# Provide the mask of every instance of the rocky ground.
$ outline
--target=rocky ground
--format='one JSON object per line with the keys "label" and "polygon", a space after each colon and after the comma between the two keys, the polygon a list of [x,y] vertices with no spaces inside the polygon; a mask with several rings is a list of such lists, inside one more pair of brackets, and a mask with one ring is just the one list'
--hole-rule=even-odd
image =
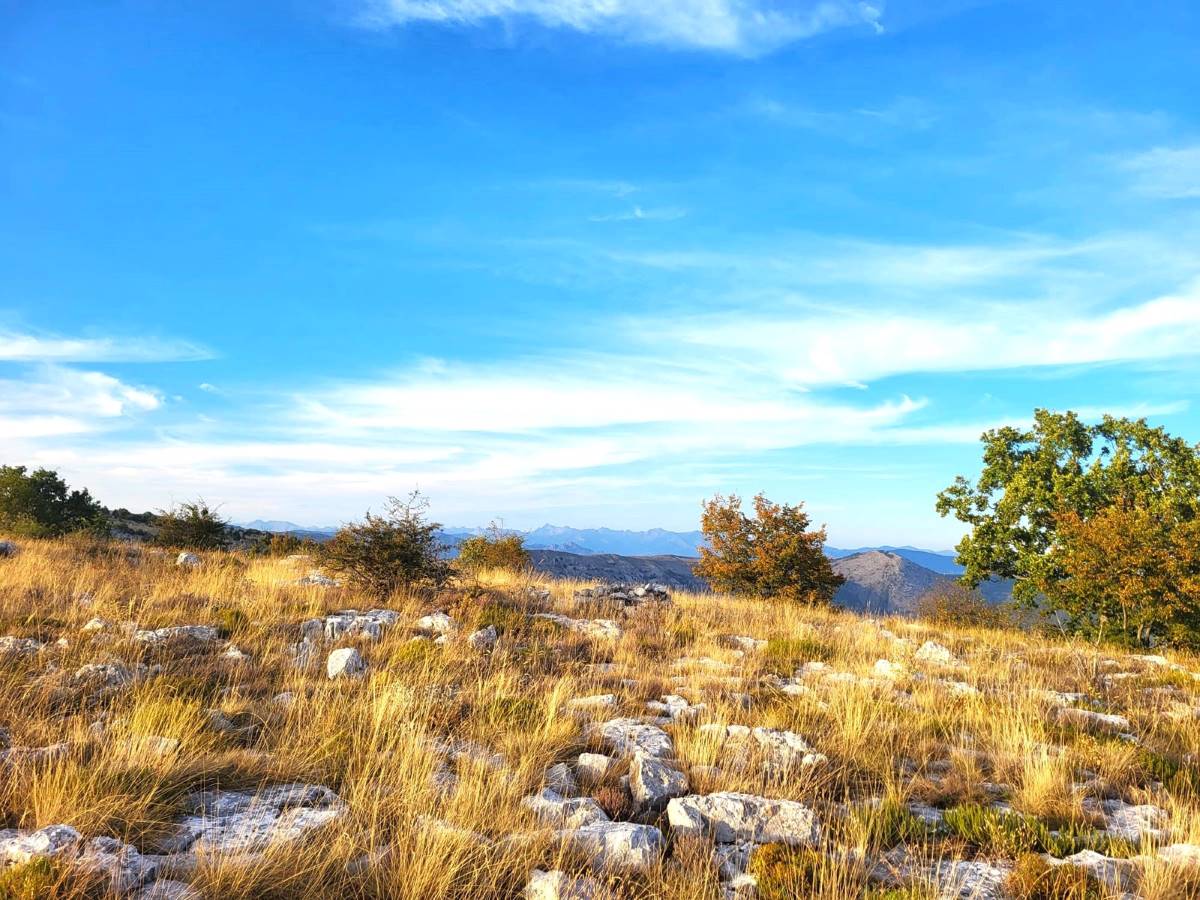
{"label": "rocky ground", "polygon": [[180,555],[83,543],[18,542],[0,563],[0,897],[593,897],[1188,898],[1200,894],[1200,664],[1193,658],[1128,654],[1008,631],[957,630],[638,585],[616,590],[498,576],[429,597],[363,598],[298,558]]}

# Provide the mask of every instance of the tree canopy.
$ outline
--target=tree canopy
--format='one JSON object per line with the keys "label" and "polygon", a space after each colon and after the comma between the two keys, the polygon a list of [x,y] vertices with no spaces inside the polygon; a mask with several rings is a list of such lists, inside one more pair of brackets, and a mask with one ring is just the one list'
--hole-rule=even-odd
{"label": "tree canopy", "polygon": [[25,466],[6,466],[0,466],[0,530],[14,534],[32,537],[50,537],[83,530],[102,530],[107,526],[103,507],[93,499],[86,489],[70,490],[62,478],[54,471],[42,468],[29,472]]}
{"label": "tree canopy", "polygon": [[754,499],[754,517],[742,513],[740,497],[716,495],[704,504],[701,527],[709,545],[700,548],[701,559],[693,571],[716,589],[768,598],[807,602],[829,602],[844,581],[832,568],[822,549],[827,535],[824,528],[810,529],[811,521],[802,505],[775,504],[759,493]]}
{"label": "tree canopy", "polygon": [[1187,632],[1188,607],[1196,605],[1195,583],[1186,560],[1167,568],[1163,556],[1192,547],[1200,513],[1200,448],[1140,420],[1105,416],[1098,424],[1088,425],[1078,415],[1038,409],[1031,429],[1004,427],[983,434],[983,469],[975,485],[962,476],[938,495],[937,510],[972,526],[957,548],[959,561],[965,568],[963,580],[974,587],[990,576],[1014,579],[1014,600],[1061,614],[1079,630],[1146,641]]}

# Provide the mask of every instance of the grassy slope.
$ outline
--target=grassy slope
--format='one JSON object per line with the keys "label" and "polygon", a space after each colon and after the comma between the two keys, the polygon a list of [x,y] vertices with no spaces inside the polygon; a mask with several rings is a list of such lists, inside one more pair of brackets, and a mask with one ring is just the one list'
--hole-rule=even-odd
{"label": "grassy slope", "polygon": [[[955,631],[899,621],[879,623],[918,643],[932,636],[970,663],[958,677],[981,689],[978,696],[956,697],[932,682],[899,682],[912,696],[904,706],[871,686],[821,683],[808,696],[788,697],[760,686],[760,676],[820,657],[836,670],[868,675],[878,658],[904,662],[911,654],[872,623],[849,614],[767,605],[730,597],[677,594],[671,611],[638,611],[616,644],[594,643],[526,619],[525,580],[502,577],[437,599],[392,598],[402,623],[360,647],[371,668],[363,682],[329,682],[322,666],[305,673],[293,667],[287,645],[298,640],[298,622],[335,610],[379,605],[348,590],[290,585],[304,571],[283,560],[214,553],[199,570],[177,568],[169,555],[97,549],[76,543],[23,541],[20,554],[0,561],[0,634],[67,642],[28,660],[0,659],[0,720],[18,747],[70,741],[67,758],[46,765],[11,768],[0,780],[0,827],[34,828],[65,821],[88,835],[108,833],[147,848],[179,809],[188,790],[296,780],[329,785],[350,803],[351,816],[318,843],[277,853],[271,864],[249,872],[211,860],[194,878],[209,897],[393,896],[418,898],[518,896],[533,866],[577,866],[544,835],[482,847],[413,824],[426,813],[495,839],[537,830],[519,799],[541,787],[545,767],[588,749],[580,721],[562,710],[570,697],[617,692],[623,714],[636,715],[661,694],[680,693],[709,707],[701,719],[795,730],[829,758],[828,765],[769,785],[754,770],[712,775],[693,768],[722,761],[691,725],[672,727],[678,757],[696,792],[741,790],[804,801],[828,824],[826,852],[807,889],[825,898],[862,895],[864,866],[844,850],[876,850],[882,838],[868,816],[838,819],[839,805],[879,796],[949,805],[983,798],[983,781],[1010,784],[1013,806],[1055,823],[1086,821],[1076,783],[1085,769],[1130,802],[1154,802],[1170,810],[1174,841],[1200,842],[1200,807],[1193,764],[1164,791],[1151,784],[1200,746],[1200,717],[1181,711],[1197,705],[1200,682],[1156,667],[1133,679],[1104,683],[1104,671],[1144,669],[1116,654],[1012,632]],[[146,650],[115,627],[111,640],[84,634],[83,623],[96,616],[145,628],[192,623],[223,625],[253,663],[234,663],[211,651]],[[676,842],[661,868],[614,885],[625,897],[719,897],[716,876],[703,849]],[[1132,720],[1144,747],[1055,727],[1037,690],[1084,691]],[[436,761],[425,741],[438,734],[469,738],[505,755],[508,773],[466,765],[454,793],[442,798],[431,781]],[[457,641],[444,648],[412,644],[407,623],[436,608],[448,608],[466,634],[483,621],[499,624],[504,634],[494,654],[483,656]],[[72,673],[87,662],[161,663],[162,675],[105,696],[73,682]],[[768,651],[739,658],[718,641],[726,633],[773,639]],[[1171,872],[1151,871],[1142,895],[1161,898],[1181,896]],[[574,616],[573,582],[546,582],[556,609]],[[378,846],[393,847],[364,874],[347,875],[346,862]],[[241,736],[216,732],[206,724],[212,708],[251,728]],[[160,757],[135,739],[148,735],[180,738],[180,752]],[[673,659],[708,657],[734,665],[733,677],[697,666],[672,668]],[[922,850],[933,857],[977,852],[960,843],[942,841]],[[750,711],[739,708],[729,694],[745,689],[756,696]],[[587,667],[594,662],[616,662],[620,675],[599,675]],[[282,690],[295,693],[291,707],[271,702]],[[1179,658],[1193,672],[1200,662]]]}

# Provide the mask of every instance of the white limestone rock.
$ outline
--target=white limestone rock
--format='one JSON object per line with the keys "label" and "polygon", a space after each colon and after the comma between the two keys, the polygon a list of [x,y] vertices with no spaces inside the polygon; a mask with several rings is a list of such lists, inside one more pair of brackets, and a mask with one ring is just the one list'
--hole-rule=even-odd
{"label": "white limestone rock", "polygon": [[816,844],[820,838],[820,826],[813,811],[799,802],[775,799],[735,792],[719,792],[706,795],[692,795],[671,800],[667,808],[668,820],[673,831],[680,835],[698,836],[710,835],[719,843],[731,843],[739,839],[762,843],[777,842],[795,846]]}
{"label": "white limestone rock", "polygon": [[561,870],[546,871],[539,869],[534,869],[524,891],[525,900],[607,900],[612,896],[599,881],[587,876],[569,875]]}
{"label": "white limestone rock", "polygon": [[603,778],[614,761],[610,757],[600,754],[584,752],[577,757],[575,769],[578,776],[593,783],[599,782]]}
{"label": "white limestone rock", "polygon": [[9,865],[20,865],[41,857],[56,858],[75,851],[83,840],[77,830],[70,826],[61,824],[47,826],[31,833],[10,829],[0,830],[0,862]]}
{"label": "white limestone rock", "polygon": [[674,752],[673,744],[669,735],[659,727],[645,723],[635,718],[618,718],[594,725],[589,729],[589,733],[597,736],[615,752],[621,755],[631,755],[638,753],[653,757],[664,758],[672,756]]}
{"label": "white limestone rock", "polygon": [[928,639],[914,654],[914,660],[922,662],[945,666],[958,666],[962,663],[946,646]]}
{"label": "white limestone rock", "polygon": [[194,625],[181,625],[149,630],[137,630],[134,634],[134,640],[140,643],[151,645],[159,645],[178,640],[188,640],[200,642],[209,642],[218,640],[220,636],[218,630],[212,626]]}
{"label": "white limestone rock", "polygon": [[574,619],[560,614],[550,613],[534,613],[532,618],[550,621],[567,630],[575,632],[589,638],[599,640],[619,640],[622,634],[620,626],[614,621],[607,619]]}
{"label": "white limestone rock", "polygon": [[181,567],[192,568],[199,567],[202,563],[200,557],[193,553],[185,551],[179,554],[176,558],[175,565]]}
{"label": "white limestone rock", "polygon": [[560,828],[577,828],[587,825],[609,821],[609,817],[591,797],[566,798],[550,788],[545,788],[538,794],[522,798],[522,806],[534,813],[542,823]]}
{"label": "white limestone rock", "polygon": [[616,871],[644,869],[654,865],[660,859],[665,847],[665,841],[661,832],[653,826],[624,822],[597,822],[572,830],[565,830],[558,833],[558,838],[575,850],[591,857],[593,866],[599,870],[612,870]]}
{"label": "white limestone rock", "polygon": [[272,845],[294,842],[341,818],[346,812],[346,805],[334,792],[321,785],[284,784],[269,787],[256,794],[236,791],[203,792],[190,797],[192,812],[178,823],[175,835],[166,841],[164,849],[170,852],[194,851],[199,853],[250,854],[261,852]]}
{"label": "white limestone rock", "polygon": [[676,770],[657,759],[639,753],[634,754],[630,769],[629,786],[632,797],[642,808],[654,811],[661,810],[670,800],[687,794],[689,789],[688,781],[684,773]]}
{"label": "white limestone rock", "polygon": [[326,667],[326,671],[328,679],[349,678],[362,678],[365,674],[368,666],[356,648],[341,648],[329,654]]}
{"label": "white limestone rock", "polygon": [[467,642],[470,647],[478,651],[485,652],[492,650],[500,637],[494,625],[489,625],[484,628],[475,631],[467,638]]}

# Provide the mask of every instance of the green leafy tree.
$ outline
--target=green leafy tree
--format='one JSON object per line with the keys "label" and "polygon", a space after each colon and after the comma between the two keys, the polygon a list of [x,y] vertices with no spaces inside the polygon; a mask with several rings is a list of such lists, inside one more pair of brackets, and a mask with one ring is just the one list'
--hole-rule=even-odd
{"label": "green leafy tree", "polygon": [[450,576],[450,565],[443,557],[446,549],[437,536],[441,524],[427,520],[428,501],[416,490],[404,500],[389,497],[384,516],[377,516],[367,512],[363,521],[342,527],[320,550],[322,565],[333,573],[343,576],[350,584],[382,599],[399,590],[422,586],[438,587]]}
{"label": "green leafy tree", "polygon": [[462,541],[459,546],[458,564],[464,571],[476,573],[486,570],[498,570],[521,571],[530,567],[531,563],[530,555],[524,546],[524,537],[519,534],[503,531],[497,523],[492,522],[485,534],[472,536]]}
{"label": "green leafy tree", "polygon": [[704,504],[700,527],[709,545],[700,548],[700,561],[693,571],[715,589],[761,597],[803,602],[830,602],[845,579],[834,572],[822,549],[827,536],[824,527],[812,530],[810,518],[801,505],[775,504],[759,493],[754,499],[754,517],[743,514],[739,496],[716,496]]}
{"label": "green leafy tree", "polygon": [[103,507],[93,499],[87,490],[71,490],[55,471],[42,468],[29,472],[25,466],[7,466],[0,466],[0,531],[31,537],[49,537],[80,531],[103,532],[107,524]]}
{"label": "green leafy tree", "polygon": [[[1081,530],[1082,525],[1114,508],[1141,510],[1156,527],[1155,541],[1170,542],[1174,531],[1200,518],[1200,448],[1140,421],[1106,416],[1099,424],[1087,425],[1073,412],[1059,413],[1038,409],[1031,430],[1005,426],[983,434],[983,469],[976,484],[961,476],[937,497],[938,513],[954,516],[972,528],[957,546],[959,563],[965,567],[963,582],[974,587],[990,576],[1014,579],[1014,599],[1020,604],[1066,614],[1075,627],[1089,631],[1099,623],[1104,602],[1073,575],[1068,563],[1082,559],[1084,543],[1098,539],[1099,532]],[[1139,577],[1133,569],[1118,575],[1122,560],[1114,555],[1106,565],[1119,582]]]}
{"label": "green leafy tree", "polygon": [[231,537],[228,528],[228,522],[202,499],[181,503],[171,509],[160,511],[156,518],[157,532],[154,542],[162,546],[178,549],[200,550],[223,549],[229,545]]}

